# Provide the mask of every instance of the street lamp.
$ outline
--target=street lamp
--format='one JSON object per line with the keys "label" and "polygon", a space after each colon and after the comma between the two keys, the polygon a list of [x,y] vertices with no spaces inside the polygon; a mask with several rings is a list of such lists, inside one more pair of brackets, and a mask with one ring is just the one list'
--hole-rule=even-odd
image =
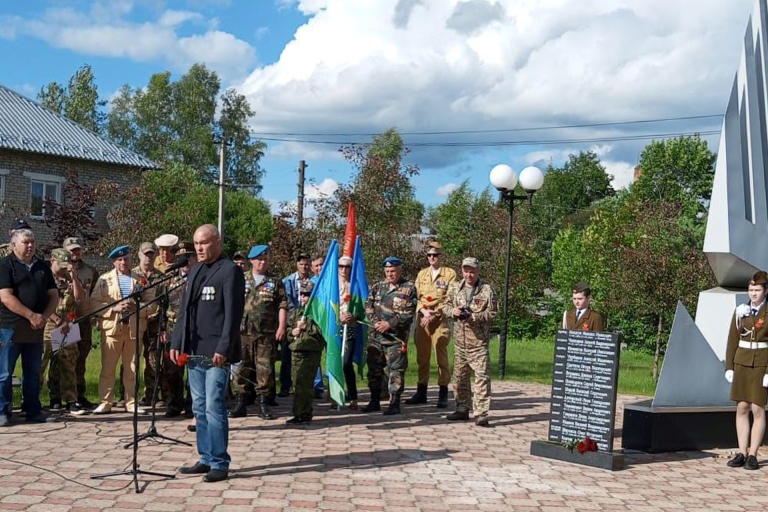
{"label": "street lamp", "polygon": [[543,186],[544,176],[541,170],[533,165],[522,169],[519,178],[520,185],[526,193],[525,195],[515,195],[514,190],[518,182],[518,176],[510,166],[505,164],[499,164],[492,168],[489,177],[491,183],[500,193],[501,201],[507,203],[509,211],[505,276],[502,304],[502,325],[500,333],[499,360],[499,372],[502,379],[505,375],[508,326],[508,309],[509,279],[511,263],[511,247],[513,227],[513,217],[515,200],[525,200],[530,204],[534,193]]}

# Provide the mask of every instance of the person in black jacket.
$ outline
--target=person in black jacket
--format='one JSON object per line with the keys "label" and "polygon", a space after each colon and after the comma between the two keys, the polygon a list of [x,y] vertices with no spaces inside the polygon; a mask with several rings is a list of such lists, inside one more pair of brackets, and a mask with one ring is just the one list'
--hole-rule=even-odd
{"label": "person in black jacket", "polygon": [[193,400],[193,411],[196,421],[197,446],[200,458],[193,466],[181,467],[180,472],[184,474],[206,474],[203,481],[214,482],[227,479],[231,458],[228,453],[228,422],[226,400],[231,364],[239,362],[241,357],[240,330],[244,307],[245,285],[243,272],[223,254],[220,234],[214,225],[206,224],[196,230],[193,238],[198,262],[190,271],[172,338],[170,359],[177,364],[187,364],[189,382]]}

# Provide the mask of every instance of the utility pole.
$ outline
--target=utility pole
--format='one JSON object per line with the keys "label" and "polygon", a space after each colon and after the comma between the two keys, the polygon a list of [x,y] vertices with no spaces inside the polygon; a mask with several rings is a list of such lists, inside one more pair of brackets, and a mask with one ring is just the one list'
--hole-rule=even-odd
{"label": "utility pole", "polygon": [[220,157],[219,180],[218,187],[219,185],[218,218],[218,228],[221,238],[222,243],[224,239],[224,202],[225,166],[225,150],[226,142],[223,133],[220,142],[219,140],[220,148]]}
{"label": "utility pole", "polygon": [[298,228],[301,228],[303,224],[304,202],[304,196],[305,174],[306,165],[304,160],[300,160],[298,170],[298,201],[297,220],[297,224]]}

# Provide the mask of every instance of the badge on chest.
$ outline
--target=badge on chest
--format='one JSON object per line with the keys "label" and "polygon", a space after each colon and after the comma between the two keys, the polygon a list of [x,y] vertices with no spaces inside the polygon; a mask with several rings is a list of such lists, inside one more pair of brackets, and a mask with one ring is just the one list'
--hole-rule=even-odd
{"label": "badge on chest", "polygon": [[204,286],[202,290],[201,296],[201,300],[204,301],[211,301],[215,300],[215,288],[212,286]]}

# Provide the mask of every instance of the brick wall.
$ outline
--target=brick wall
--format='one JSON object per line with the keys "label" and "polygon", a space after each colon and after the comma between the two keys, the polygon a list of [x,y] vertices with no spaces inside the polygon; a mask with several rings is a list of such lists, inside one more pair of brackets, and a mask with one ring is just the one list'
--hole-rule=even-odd
{"label": "brick wall", "polygon": [[[5,205],[0,211],[0,241],[7,242],[7,234],[16,211],[22,213],[27,219],[35,234],[36,239],[41,247],[54,243],[52,232],[43,221],[27,217],[26,212],[30,210],[31,179],[23,173],[43,174],[64,178],[69,171],[77,172],[79,183],[93,185],[105,180],[115,183],[124,189],[137,183],[141,171],[137,168],[45,155],[0,149],[0,176],[5,182],[4,197],[0,197],[0,202]],[[107,213],[112,205],[98,205],[96,209],[96,220],[99,228],[105,231],[109,229],[106,220]],[[86,253],[85,259],[101,269],[109,264],[108,260],[98,255]],[[60,193],[63,194],[63,183],[60,187]]]}

